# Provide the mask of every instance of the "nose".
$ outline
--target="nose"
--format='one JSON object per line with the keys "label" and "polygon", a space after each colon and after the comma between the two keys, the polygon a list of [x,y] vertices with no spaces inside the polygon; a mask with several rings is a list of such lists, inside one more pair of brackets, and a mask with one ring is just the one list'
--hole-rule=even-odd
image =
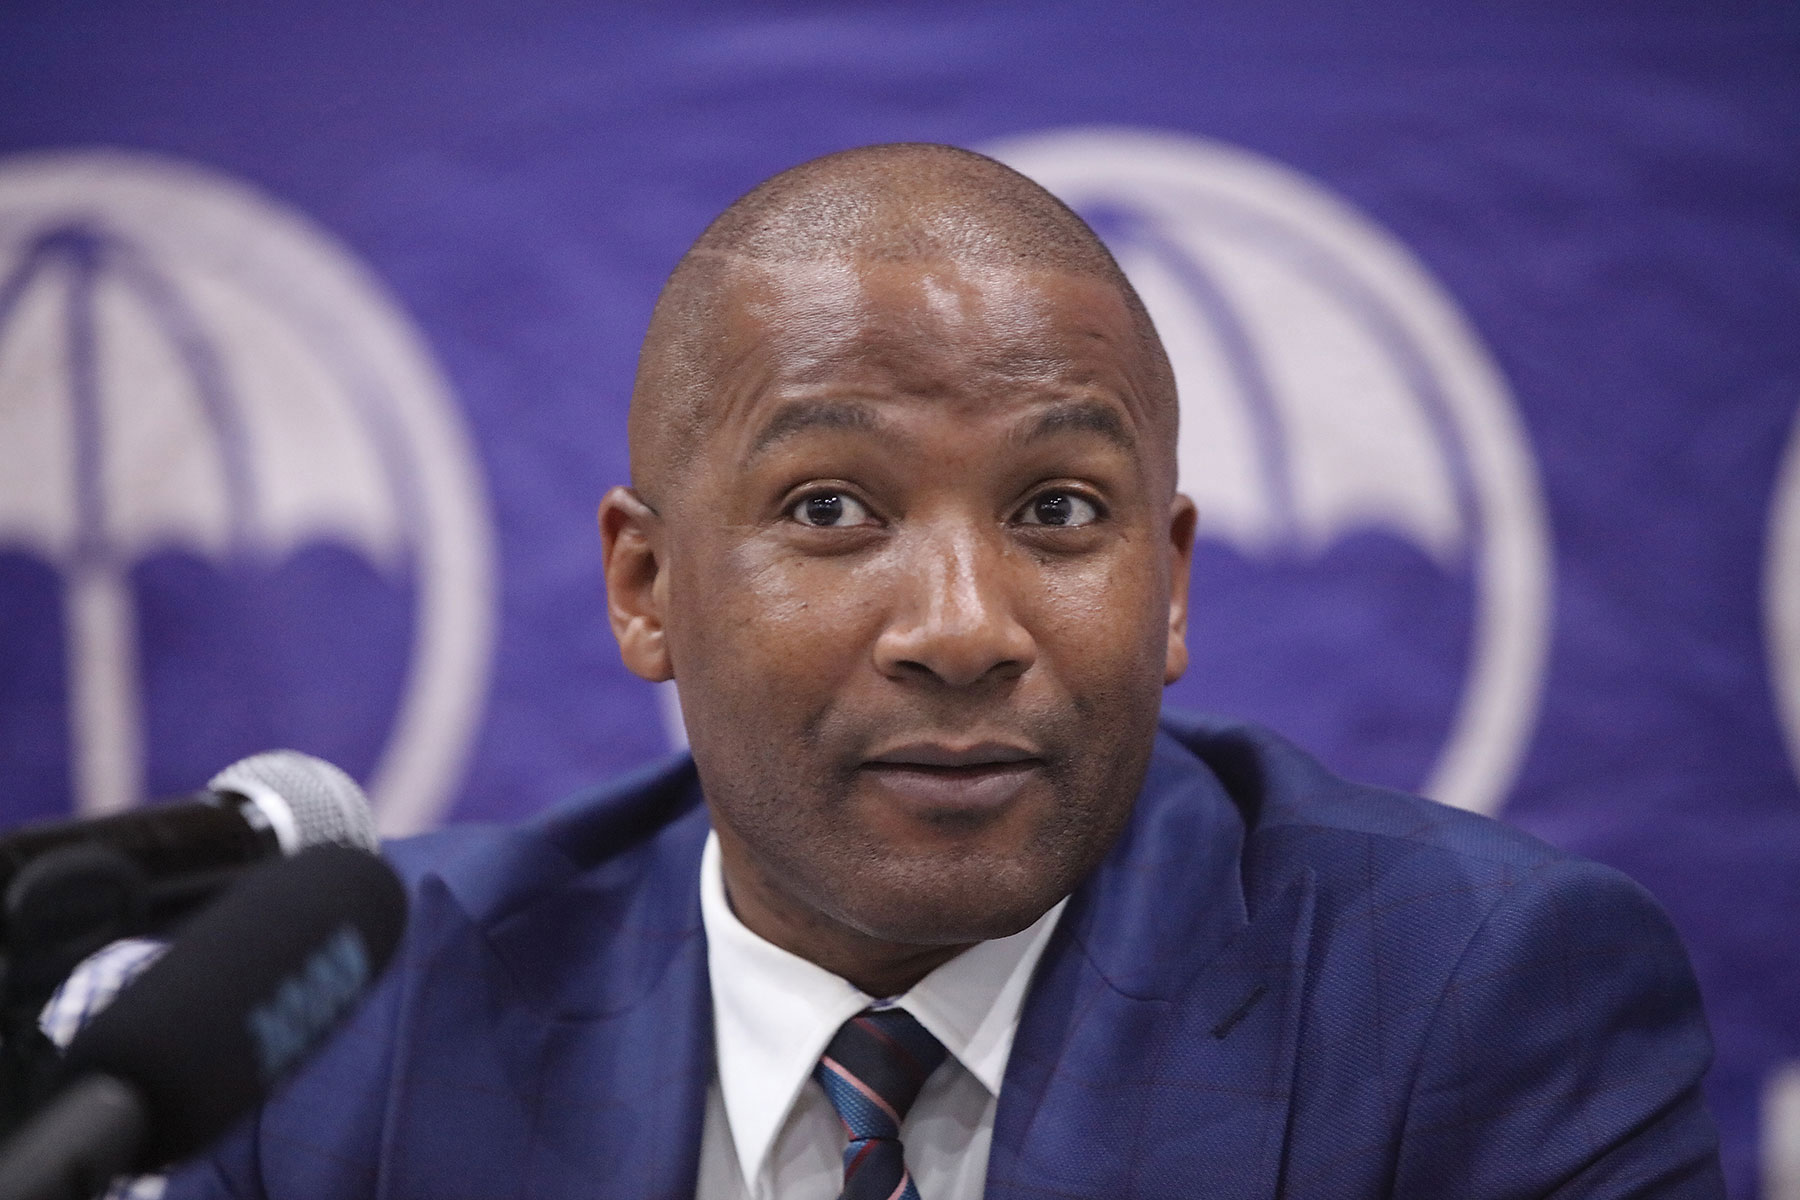
{"label": "nose", "polygon": [[977,530],[964,530],[923,539],[918,552],[900,564],[892,615],[875,644],[875,664],[883,674],[896,679],[933,679],[950,688],[967,688],[987,680],[1017,678],[1034,664],[1037,649],[1034,637],[1019,618],[1017,587],[1018,564]]}

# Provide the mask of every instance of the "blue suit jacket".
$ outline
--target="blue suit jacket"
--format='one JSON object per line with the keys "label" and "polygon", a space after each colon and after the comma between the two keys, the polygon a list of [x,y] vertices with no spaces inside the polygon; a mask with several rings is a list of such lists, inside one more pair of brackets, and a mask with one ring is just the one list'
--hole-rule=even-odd
{"label": "blue suit jacket", "polygon": [[[1692,974],[1668,921],[1643,891],[1614,871],[1569,857],[1502,825],[1415,798],[1346,784],[1273,735],[1247,728],[1167,720],[1131,824],[1103,864],[1076,892],[1037,970],[1002,1088],[988,1177],[988,1197],[1353,1197],[1721,1196],[1714,1134],[1698,1091],[1711,1051]],[[708,822],[690,762],[635,776],[515,830],[454,830],[397,845],[392,854],[414,883],[409,931],[393,970],[345,1031],[253,1120],[177,1182],[175,1194],[326,1198],[691,1197],[712,1060],[710,997],[696,877]]]}

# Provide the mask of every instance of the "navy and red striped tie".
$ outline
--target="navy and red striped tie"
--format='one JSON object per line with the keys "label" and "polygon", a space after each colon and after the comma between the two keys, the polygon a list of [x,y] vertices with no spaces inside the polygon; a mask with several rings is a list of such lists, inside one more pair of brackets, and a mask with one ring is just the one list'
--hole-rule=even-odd
{"label": "navy and red striped tie", "polygon": [[813,1074],[835,1107],[850,1137],[844,1153],[845,1181],[841,1200],[920,1200],[905,1164],[900,1139],[900,1126],[927,1079],[947,1055],[946,1048],[903,1009],[891,1008],[862,1012],[845,1023],[831,1041]]}

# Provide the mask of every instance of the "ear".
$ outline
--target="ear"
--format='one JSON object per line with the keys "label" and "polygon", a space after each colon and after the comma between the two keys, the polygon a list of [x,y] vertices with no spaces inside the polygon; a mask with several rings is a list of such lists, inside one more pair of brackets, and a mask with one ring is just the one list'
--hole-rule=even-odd
{"label": "ear", "polygon": [[617,485],[605,494],[598,512],[607,595],[608,618],[626,667],[650,682],[661,682],[674,677],[666,636],[666,565],[663,554],[661,517],[628,488]]}
{"label": "ear", "polygon": [[1172,684],[1184,674],[1188,664],[1188,653],[1186,644],[1188,605],[1192,554],[1197,522],[1197,509],[1190,498],[1177,493],[1171,501],[1169,533],[1171,546],[1169,627],[1165,665],[1165,684]]}

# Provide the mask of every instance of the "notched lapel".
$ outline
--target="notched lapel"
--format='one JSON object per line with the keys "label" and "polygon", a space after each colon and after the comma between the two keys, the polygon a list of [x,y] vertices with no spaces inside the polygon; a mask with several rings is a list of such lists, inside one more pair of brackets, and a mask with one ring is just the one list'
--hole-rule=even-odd
{"label": "notched lapel", "polygon": [[1210,1200],[1264,1200],[1279,1194],[1314,904],[1315,879],[1309,870],[1296,877],[1179,987],[1164,995],[1126,995],[1110,984],[1070,939],[1060,938],[1046,957],[1013,1053],[998,1115],[987,1188],[988,1197],[1206,1197]]}
{"label": "notched lapel", "polygon": [[1311,938],[1316,880],[1307,870],[1257,913],[1247,931],[1196,977],[1187,999],[1171,1009],[1155,1099],[1149,1104],[1140,1136],[1135,1196],[1172,1196],[1197,1191],[1217,1200],[1263,1200],[1279,1195]]}
{"label": "notched lapel", "polygon": [[[414,909],[439,930],[414,966],[396,1040],[396,1061],[385,1129],[381,1194],[394,1200],[459,1195],[540,1200],[598,1195],[692,1197],[712,1057],[711,1010],[697,900],[698,838],[681,835],[646,852],[677,861],[647,875],[676,881],[659,893],[619,883],[628,908],[584,903],[578,882],[563,879],[551,892],[494,920],[473,919],[444,885],[427,882]],[[583,924],[606,956],[547,984],[543,974],[521,970],[574,937],[570,927]]]}
{"label": "notched lapel", "polygon": [[1099,870],[1076,892],[1042,961],[1022,1015],[999,1104],[986,1191],[989,1197],[1206,1197],[1210,1200],[1265,1200],[1281,1193],[1318,882],[1310,868],[1261,880],[1253,908],[1243,883],[1244,846],[1265,799],[1254,787],[1230,791],[1209,763],[1173,737],[1161,736],[1129,827]]}

